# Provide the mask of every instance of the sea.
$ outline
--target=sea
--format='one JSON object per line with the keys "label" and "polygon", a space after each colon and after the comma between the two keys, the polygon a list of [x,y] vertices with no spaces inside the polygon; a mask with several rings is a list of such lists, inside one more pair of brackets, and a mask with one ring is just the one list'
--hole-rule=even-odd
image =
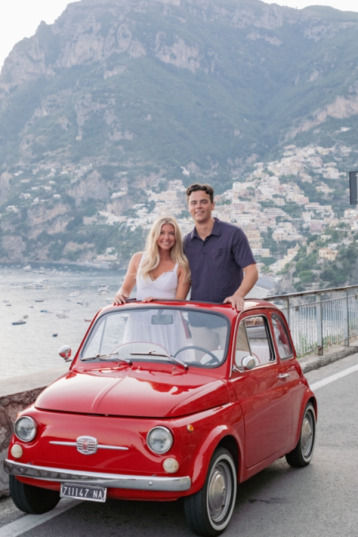
{"label": "sea", "polygon": [[[64,345],[69,345],[74,356],[88,328],[90,322],[99,309],[113,303],[114,296],[122,282],[126,271],[72,266],[66,267],[52,265],[38,267],[26,266],[0,266],[0,380],[11,378],[62,367],[67,365],[57,352]],[[255,286],[253,293],[257,299],[267,295],[267,289]]]}
{"label": "sea", "polygon": [[0,266],[0,379],[6,379],[61,367],[64,362],[58,353],[59,348],[65,344],[71,346],[73,357],[83,338],[91,320],[100,308],[113,303],[113,298],[123,279],[124,271],[79,267],[63,267],[49,266],[36,268],[29,266],[20,267]]}

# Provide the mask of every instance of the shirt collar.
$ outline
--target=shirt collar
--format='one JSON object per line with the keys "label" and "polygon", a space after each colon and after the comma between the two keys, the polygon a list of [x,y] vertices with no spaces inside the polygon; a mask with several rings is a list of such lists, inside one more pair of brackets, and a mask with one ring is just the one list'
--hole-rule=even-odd
{"label": "shirt collar", "polygon": [[[216,217],[214,217],[214,223],[213,228],[210,234],[207,238],[211,236],[212,235],[216,236],[220,236],[221,234],[221,227],[222,229],[221,221]],[[195,225],[191,233],[191,240],[194,240],[192,239],[197,238],[201,240],[198,234]]]}

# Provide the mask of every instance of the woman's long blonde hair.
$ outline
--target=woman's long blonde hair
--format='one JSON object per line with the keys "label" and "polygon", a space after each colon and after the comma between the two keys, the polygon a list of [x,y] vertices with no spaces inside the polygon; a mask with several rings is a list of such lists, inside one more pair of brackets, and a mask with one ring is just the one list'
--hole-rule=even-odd
{"label": "woman's long blonde hair", "polygon": [[187,280],[190,280],[190,273],[189,264],[183,250],[183,242],[181,230],[175,218],[169,216],[161,217],[154,222],[146,240],[145,250],[143,256],[143,260],[138,271],[142,277],[148,277],[150,271],[154,270],[159,264],[160,261],[159,250],[157,242],[163,225],[168,224],[172,225],[174,228],[176,242],[171,251],[171,259],[185,270]]}

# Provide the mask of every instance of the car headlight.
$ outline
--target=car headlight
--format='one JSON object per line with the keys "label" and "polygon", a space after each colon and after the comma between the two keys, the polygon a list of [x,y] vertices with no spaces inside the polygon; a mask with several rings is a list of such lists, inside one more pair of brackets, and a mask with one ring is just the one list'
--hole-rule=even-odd
{"label": "car headlight", "polygon": [[16,421],[15,426],[15,434],[21,441],[26,442],[31,442],[35,438],[37,431],[37,425],[34,419],[28,416],[22,416]]}
{"label": "car headlight", "polygon": [[154,428],[148,433],[147,438],[147,444],[151,451],[157,454],[163,454],[169,451],[173,444],[173,436],[170,430],[165,427],[160,426]]}

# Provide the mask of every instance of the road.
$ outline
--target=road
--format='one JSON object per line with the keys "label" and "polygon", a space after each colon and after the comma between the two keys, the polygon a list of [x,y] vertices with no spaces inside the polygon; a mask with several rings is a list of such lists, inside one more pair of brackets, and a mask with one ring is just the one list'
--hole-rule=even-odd
{"label": "road", "polygon": [[[358,459],[357,455],[358,435],[358,354],[355,354],[320,369],[307,373],[307,377],[317,396],[319,408],[317,443],[312,463],[306,468],[298,470],[290,468],[282,458],[267,469],[240,486],[235,512],[230,525],[224,533],[225,537],[276,537],[281,534],[290,537],[356,537],[358,524],[357,494],[358,486]],[[130,537],[138,536],[157,537],[159,531],[162,537],[188,537],[192,534],[186,526],[182,503],[163,503],[108,501],[105,505],[89,502],[80,503],[62,500],[54,511],[45,515],[35,516],[24,515],[15,508],[9,498],[0,502],[0,537],[72,537],[96,537],[100,535]]]}

